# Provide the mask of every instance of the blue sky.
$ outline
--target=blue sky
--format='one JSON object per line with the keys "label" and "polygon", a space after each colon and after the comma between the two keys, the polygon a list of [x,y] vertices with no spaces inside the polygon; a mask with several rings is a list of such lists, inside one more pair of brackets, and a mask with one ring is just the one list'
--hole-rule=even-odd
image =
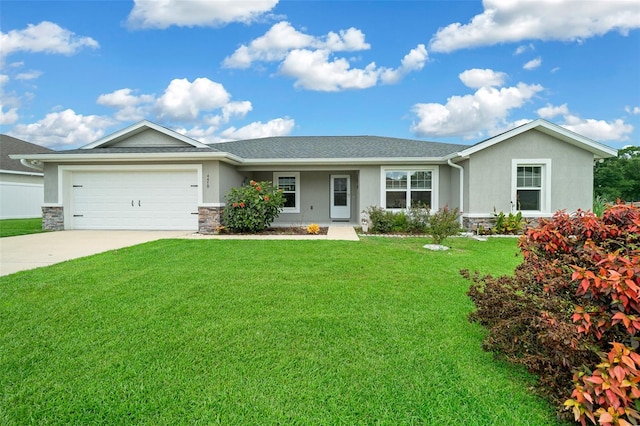
{"label": "blue sky", "polygon": [[1,132],[55,149],[68,149],[82,146],[145,118],[205,142],[285,135],[373,135],[467,144],[474,143],[534,119],[543,118],[615,148],[640,144],[640,1],[634,0],[611,1],[557,0],[411,1],[281,1],[275,0],[5,1],[0,6],[0,68]]}

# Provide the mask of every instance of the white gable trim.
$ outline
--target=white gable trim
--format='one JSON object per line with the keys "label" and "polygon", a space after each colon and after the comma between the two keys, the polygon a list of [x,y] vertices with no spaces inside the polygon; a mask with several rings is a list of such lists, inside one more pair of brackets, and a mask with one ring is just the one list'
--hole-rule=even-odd
{"label": "white gable trim", "polygon": [[563,141],[591,152],[593,153],[595,159],[613,157],[617,156],[617,150],[585,137],[542,119],[538,119],[486,140],[475,145],[460,152],[460,156],[466,157],[501,142],[533,129],[537,130]]}
{"label": "white gable trim", "polygon": [[207,145],[179,133],[169,129],[146,120],[144,120],[130,126],[82,147],[79,149],[90,149],[97,148],[115,141],[122,140],[148,129],[152,129],[168,136],[174,138],[191,146],[198,148],[210,148]]}

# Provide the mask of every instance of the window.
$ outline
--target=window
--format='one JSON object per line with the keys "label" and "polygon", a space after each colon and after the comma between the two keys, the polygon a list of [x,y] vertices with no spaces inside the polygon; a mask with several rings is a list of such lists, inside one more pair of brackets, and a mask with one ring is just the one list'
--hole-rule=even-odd
{"label": "window", "polygon": [[425,206],[430,208],[434,205],[432,204],[433,170],[409,170],[405,171],[385,170],[385,195],[384,204],[387,209],[405,209],[414,206]]}
{"label": "window", "polygon": [[517,171],[517,188],[516,192],[517,208],[519,210],[530,210],[537,211],[541,210],[541,198],[542,176],[542,166],[518,166]]}
{"label": "window", "polygon": [[549,176],[550,172],[550,160],[514,160],[514,178],[513,201],[515,210],[529,212],[548,212],[549,208],[550,200]]}
{"label": "window", "polygon": [[291,172],[289,173],[274,173],[274,184],[278,189],[282,190],[285,200],[285,204],[282,210],[283,213],[300,213],[300,174],[297,172]]}

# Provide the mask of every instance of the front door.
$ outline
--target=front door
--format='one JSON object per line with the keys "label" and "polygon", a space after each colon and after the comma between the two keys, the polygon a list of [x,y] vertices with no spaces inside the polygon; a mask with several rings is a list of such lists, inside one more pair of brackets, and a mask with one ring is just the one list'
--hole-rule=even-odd
{"label": "front door", "polygon": [[350,175],[331,175],[331,206],[330,213],[331,219],[342,220],[347,220],[351,218],[350,197]]}

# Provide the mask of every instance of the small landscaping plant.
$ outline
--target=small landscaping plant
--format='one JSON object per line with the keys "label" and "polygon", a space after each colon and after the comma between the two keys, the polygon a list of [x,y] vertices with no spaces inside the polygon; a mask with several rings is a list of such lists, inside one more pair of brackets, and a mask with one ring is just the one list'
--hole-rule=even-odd
{"label": "small landscaping plant", "polygon": [[448,237],[458,234],[461,229],[459,221],[460,214],[458,208],[451,209],[446,206],[445,207],[430,215],[427,228],[427,232],[432,236],[434,244],[440,244]]}
{"label": "small landscaping plant", "polygon": [[492,229],[494,233],[499,234],[505,234],[510,235],[519,234],[523,232],[524,226],[524,221],[522,216],[522,212],[518,211],[516,214],[510,213],[507,215],[503,212],[496,213],[494,208],[495,225],[493,229]]}
{"label": "small landscaping plant", "polygon": [[223,220],[224,226],[234,232],[243,232],[254,233],[259,232],[269,227],[273,221],[277,218],[285,202],[282,192],[274,187],[272,182],[266,181],[258,182],[251,180],[249,185],[236,188],[232,188],[226,197],[227,202],[223,214]]}
{"label": "small landscaping plant", "polygon": [[318,235],[316,234],[318,234],[320,230],[320,226],[317,224],[309,224],[306,229],[308,234]]}
{"label": "small landscaping plant", "polygon": [[[629,205],[608,205],[601,218],[590,212],[579,211],[571,215],[564,212],[557,212],[552,219],[542,219],[537,227],[527,229],[518,243],[525,261],[516,268],[514,276],[491,277],[475,275],[469,294],[478,309],[469,318],[489,328],[490,332],[483,345],[485,349],[509,361],[523,365],[539,377],[539,390],[560,407],[564,407],[573,414],[573,419],[583,425],[587,422],[604,425],[636,425],[640,419],[638,411],[640,404],[640,357],[638,353],[640,324],[640,208]],[[467,270],[462,275],[470,276]]]}

